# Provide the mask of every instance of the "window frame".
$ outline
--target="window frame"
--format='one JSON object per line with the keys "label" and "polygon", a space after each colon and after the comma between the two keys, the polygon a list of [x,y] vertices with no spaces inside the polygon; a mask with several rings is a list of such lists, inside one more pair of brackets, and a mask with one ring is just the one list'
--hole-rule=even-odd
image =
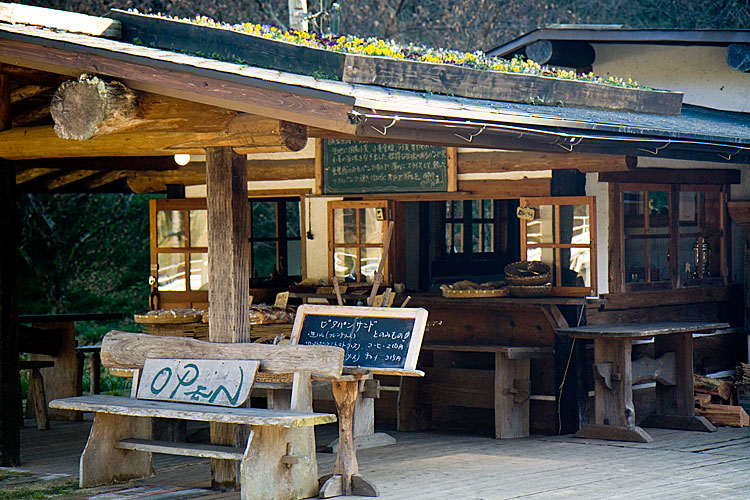
{"label": "window frame", "polygon": [[[610,259],[609,286],[611,294],[645,291],[678,290],[714,285],[727,285],[729,278],[729,249],[731,239],[727,209],[729,184],[699,184],[677,183],[660,184],[636,182],[611,182],[609,188],[610,218]],[[624,208],[623,191],[669,191],[669,268],[670,279],[658,282],[646,282],[630,283],[626,281],[626,262],[624,224]],[[715,192],[719,191],[719,230],[714,232],[719,240],[719,248],[712,248],[713,258],[719,258],[719,276],[706,277],[683,280],[679,269],[680,259],[679,247],[680,239],[687,234],[692,236],[705,233],[705,201],[699,203],[697,225],[700,229],[696,233],[680,233],[680,192]]]}
{"label": "window frame", "polygon": [[[528,220],[521,220],[520,229],[520,237],[521,259],[525,260],[529,248],[551,248],[554,252],[554,262],[551,266],[552,284],[551,296],[571,297],[588,296],[597,296],[598,292],[596,210],[596,198],[592,196],[562,196],[558,197],[520,197],[520,207],[525,208],[530,206],[535,207],[542,205],[550,205],[554,207],[554,232],[552,236],[552,243],[538,243],[529,245],[527,239],[527,228]],[[589,243],[560,243],[560,221],[559,210],[557,206],[587,205],[589,209]],[[566,248],[588,248],[589,252],[590,274],[590,286],[562,286],[562,265],[559,251]]]}
{"label": "window frame", "polygon": [[[386,285],[391,283],[390,268],[391,270],[390,255],[386,255],[382,252],[385,242],[388,221],[393,220],[392,203],[388,200],[378,200],[356,201],[341,200],[337,201],[329,201],[327,206],[328,218],[328,232],[329,236],[328,249],[328,276],[335,277],[335,266],[334,259],[337,248],[356,248],[356,261],[357,279],[356,283],[361,284],[367,281],[359,281],[362,262],[362,248],[381,248],[381,258],[385,259],[383,267],[381,285]],[[362,243],[360,216],[359,210],[367,208],[383,209],[383,220],[380,243]],[[356,235],[356,243],[335,243],[334,212],[338,209],[355,209],[357,230]],[[394,248],[392,240],[390,249]]]}

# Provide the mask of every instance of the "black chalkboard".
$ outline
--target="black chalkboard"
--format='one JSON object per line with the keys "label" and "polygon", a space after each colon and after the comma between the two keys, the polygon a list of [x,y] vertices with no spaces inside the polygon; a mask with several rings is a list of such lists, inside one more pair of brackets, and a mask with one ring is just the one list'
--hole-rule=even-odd
{"label": "black chalkboard", "polygon": [[447,151],[445,147],[405,144],[374,143],[333,139],[329,139],[324,142],[323,155],[323,189],[325,194],[352,194],[410,192],[436,192],[447,191]]}
{"label": "black chalkboard", "polygon": [[340,347],[345,350],[344,366],[367,368],[374,372],[415,371],[428,311],[420,308],[385,308],[314,305],[303,305],[298,308],[292,333],[292,343],[307,345],[326,345]]}

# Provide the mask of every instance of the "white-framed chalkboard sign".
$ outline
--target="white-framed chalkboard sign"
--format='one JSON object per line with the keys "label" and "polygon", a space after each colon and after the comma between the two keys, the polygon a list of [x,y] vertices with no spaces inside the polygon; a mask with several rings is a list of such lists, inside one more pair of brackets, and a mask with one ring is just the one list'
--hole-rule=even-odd
{"label": "white-framed chalkboard sign", "polygon": [[323,193],[328,194],[354,194],[416,192],[444,192],[448,190],[448,164],[446,147],[412,144],[379,143],[333,139],[325,139],[323,149]]}
{"label": "white-framed chalkboard sign", "polygon": [[428,312],[422,308],[388,308],[353,306],[339,306],[304,304],[297,309],[291,340],[292,344],[337,346],[345,350],[344,367],[365,368],[374,373],[403,374],[419,374],[416,367],[418,357],[426,324]]}

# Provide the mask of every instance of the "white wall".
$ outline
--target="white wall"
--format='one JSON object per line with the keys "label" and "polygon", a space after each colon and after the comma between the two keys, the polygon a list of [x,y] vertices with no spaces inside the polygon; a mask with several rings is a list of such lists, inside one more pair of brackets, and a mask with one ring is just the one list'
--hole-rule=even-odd
{"label": "white wall", "polygon": [[750,73],[743,73],[729,67],[726,63],[726,47],[683,46],[595,44],[596,58],[593,67],[594,73],[600,75],[612,75],[627,79],[630,76],[640,84],[657,89],[672,90],[684,92],[684,103],[726,110],[750,112]]}
{"label": "white wall", "polygon": [[588,173],[586,176],[586,195],[596,197],[596,220],[597,242],[597,286],[599,295],[609,293],[608,286],[608,242],[609,206],[608,183],[598,182],[598,173]]}

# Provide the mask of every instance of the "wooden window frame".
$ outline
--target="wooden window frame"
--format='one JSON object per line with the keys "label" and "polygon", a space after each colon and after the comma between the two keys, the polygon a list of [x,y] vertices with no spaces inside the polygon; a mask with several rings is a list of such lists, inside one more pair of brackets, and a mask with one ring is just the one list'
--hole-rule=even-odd
{"label": "wooden window frame", "polygon": [[[610,294],[665,290],[678,290],[715,285],[727,286],[729,278],[729,248],[731,240],[727,209],[729,184],[695,184],[679,183],[661,184],[630,182],[610,182],[609,187],[610,218],[609,237],[609,284]],[[670,226],[669,237],[669,267],[670,279],[659,282],[627,283],[625,275],[625,242],[623,204],[622,195],[623,191],[669,191],[669,222]],[[719,266],[720,276],[707,278],[692,279],[684,281],[680,278],[679,261],[679,242],[681,235],[679,231],[679,193],[693,191],[719,191],[719,249],[711,249],[720,260]],[[706,218],[702,208],[697,215],[700,219]]]}
{"label": "wooden window frame", "polygon": [[[554,207],[576,205],[589,205],[589,244],[575,243],[560,243],[560,229],[559,210],[554,209],[554,231],[552,243],[527,244],[527,221],[522,220],[520,226],[521,259],[525,259],[529,248],[551,248],[554,252],[554,264],[551,269],[553,287],[549,295],[567,297],[596,296],[598,292],[596,210],[596,200],[594,196],[562,196],[560,197],[540,197],[532,198],[524,197],[520,198],[520,207],[537,207],[541,205],[550,205]],[[590,257],[590,286],[562,286],[558,284],[562,282],[562,265],[559,251],[566,248],[588,248]]]}
{"label": "wooden window frame", "polygon": [[[362,259],[361,250],[365,248],[383,248],[386,235],[387,222],[393,219],[393,212],[390,200],[379,200],[355,201],[328,201],[328,232],[329,236],[328,261],[328,275],[332,277],[335,275],[334,257],[336,248],[356,248],[356,265],[358,280],[360,271]],[[384,220],[383,229],[379,243],[361,243],[361,226],[358,211],[363,208],[382,208],[384,212]],[[357,243],[335,243],[334,213],[335,209],[355,209],[357,230],[356,237]],[[390,256],[381,252],[381,258],[385,259],[381,284],[386,285],[391,283],[390,270]],[[390,248],[394,248],[393,241]],[[365,283],[360,280],[356,283]]]}

